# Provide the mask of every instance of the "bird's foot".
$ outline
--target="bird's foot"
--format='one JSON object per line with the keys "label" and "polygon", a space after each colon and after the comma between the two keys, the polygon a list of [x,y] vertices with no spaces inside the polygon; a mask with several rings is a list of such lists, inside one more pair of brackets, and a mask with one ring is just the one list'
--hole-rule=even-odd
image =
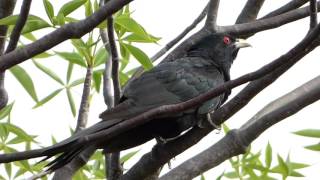
{"label": "bird's foot", "polygon": [[168,141],[168,140],[160,136],[156,136],[155,138],[157,143],[157,145],[163,145],[167,143]]}
{"label": "bird's foot", "polygon": [[[221,130],[221,126],[214,123],[211,117],[211,114],[209,113],[206,114],[206,119],[211,126],[212,126],[219,131]],[[197,123],[198,127],[203,128],[205,128],[204,121],[204,119],[202,119]]]}

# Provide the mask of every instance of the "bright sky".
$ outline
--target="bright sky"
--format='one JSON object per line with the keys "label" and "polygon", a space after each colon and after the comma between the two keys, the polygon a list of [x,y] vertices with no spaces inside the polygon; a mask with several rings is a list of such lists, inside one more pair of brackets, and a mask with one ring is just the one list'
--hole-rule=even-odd
{"label": "bright sky", "polygon": [[[6,85],[9,91],[11,101],[16,101],[12,118],[14,123],[18,124],[28,132],[39,136],[39,141],[46,145],[51,144],[50,138],[53,134],[59,141],[69,136],[69,126],[75,127],[75,120],[71,115],[65,94],[61,95],[42,107],[32,110],[34,103],[22,88],[8,72]],[[206,0],[137,0],[132,3],[133,17],[145,27],[147,31],[154,35],[162,38],[159,45],[141,45],[140,47],[151,56],[182,31],[185,27],[189,25],[201,11],[207,2]],[[301,147],[315,143],[317,143],[307,138],[302,138],[291,134],[291,132],[307,128],[319,128],[318,115],[320,103],[317,102],[265,132],[261,137],[252,144],[255,152],[265,148],[267,141],[271,143],[274,151],[285,157],[289,152],[293,161],[315,165],[302,171],[310,180],[319,178],[320,157],[318,153],[305,150]],[[271,31],[260,33],[248,40],[254,47],[241,50],[231,70],[232,79],[258,68],[283,54],[297,43],[305,34],[309,25],[306,19]],[[319,60],[320,50],[315,50],[271,86],[260,94],[245,108],[227,122],[228,126],[235,128],[239,127],[256,113],[260,109],[273,100],[318,75],[320,64]],[[60,87],[35,68],[29,61],[23,64],[33,76],[38,94],[40,99]],[[222,0],[218,21],[220,25],[232,24],[246,1]],[[198,153],[221,138],[223,134],[212,133],[195,146],[172,161],[173,168],[185,160]],[[95,96],[92,104],[89,121],[90,125],[98,121],[98,116],[105,108],[101,97]],[[44,61],[45,64],[51,67],[64,79],[66,69],[59,59],[52,57],[50,61]],[[262,15],[284,4],[288,0],[279,0],[266,2],[261,12]],[[33,1],[31,13],[41,17],[46,17],[41,1]],[[222,165],[206,173],[206,177],[214,178],[221,174],[226,167]],[[125,166],[129,168],[144,152],[148,152],[152,146],[153,142],[139,148],[142,152]],[[81,87],[76,92],[76,103],[79,103],[81,95]],[[60,7],[65,1],[52,1],[55,7]],[[55,50],[69,48],[65,42],[62,46],[55,48]],[[231,95],[235,95],[242,87],[235,89]]]}

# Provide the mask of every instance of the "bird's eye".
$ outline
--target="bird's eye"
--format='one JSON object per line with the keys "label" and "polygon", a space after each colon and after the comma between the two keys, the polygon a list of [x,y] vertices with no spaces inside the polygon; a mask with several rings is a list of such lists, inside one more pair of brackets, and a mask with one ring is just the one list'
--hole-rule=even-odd
{"label": "bird's eye", "polygon": [[224,36],[223,40],[226,45],[229,45],[231,42],[230,38],[228,36]]}

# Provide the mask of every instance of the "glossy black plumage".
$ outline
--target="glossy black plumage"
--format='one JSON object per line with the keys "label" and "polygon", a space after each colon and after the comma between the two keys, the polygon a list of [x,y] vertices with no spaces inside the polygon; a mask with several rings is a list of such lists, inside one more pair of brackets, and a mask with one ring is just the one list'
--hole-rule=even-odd
{"label": "glossy black plumage", "polygon": [[58,151],[63,153],[55,160],[49,164],[49,168],[53,170],[58,168],[69,162],[72,158],[86,148],[105,148],[105,151],[110,152],[118,151],[130,148],[144,143],[154,138],[160,137],[164,139],[173,138],[179,135],[184,131],[194,126],[198,123],[195,119],[204,119],[207,113],[212,112],[224,102],[229,94],[229,92],[219,96],[204,103],[199,107],[177,114],[160,117],[142,125],[129,130],[107,141],[101,140],[84,145],[78,145],[78,139],[83,136],[109,128],[118,123],[151,109],[162,105],[179,103],[190,99],[206,92],[222,84],[230,79],[229,71],[232,63],[237,53],[239,48],[245,46],[238,46],[235,39],[227,35],[219,34],[221,35],[212,35],[205,38],[191,48],[186,55],[186,56],[171,62],[165,62],[158,65],[149,71],[142,74],[139,78],[135,80],[125,89],[119,105],[112,109],[107,110],[100,115],[103,121],[83,131],[78,133],[62,142],[47,149],[43,152],[43,156],[51,156]]}

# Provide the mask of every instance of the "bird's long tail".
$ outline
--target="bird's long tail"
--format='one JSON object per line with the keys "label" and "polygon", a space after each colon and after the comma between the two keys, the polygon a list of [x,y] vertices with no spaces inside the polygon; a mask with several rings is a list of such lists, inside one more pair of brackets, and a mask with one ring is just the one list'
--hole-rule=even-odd
{"label": "bird's long tail", "polygon": [[23,160],[40,157],[46,157],[42,161],[46,160],[58,154],[60,154],[57,159],[54,160],[47,165],[48,170],[55,170],[63,166],[68,163],[76,156],[85,149],[90,148],[95,148],[94,144],[89,144],[85,141],[83,141],[83,137],[107,129],[120,122],[122,120],[110,120],[106,121],[102,121],[80,132],[75,134],[69,138],[66,139],[61,142],[51,146],[40,149],[24,151],[25,152],[18,152],[7,154],[0,154],[0,163],[7,163],[15,161]]}

